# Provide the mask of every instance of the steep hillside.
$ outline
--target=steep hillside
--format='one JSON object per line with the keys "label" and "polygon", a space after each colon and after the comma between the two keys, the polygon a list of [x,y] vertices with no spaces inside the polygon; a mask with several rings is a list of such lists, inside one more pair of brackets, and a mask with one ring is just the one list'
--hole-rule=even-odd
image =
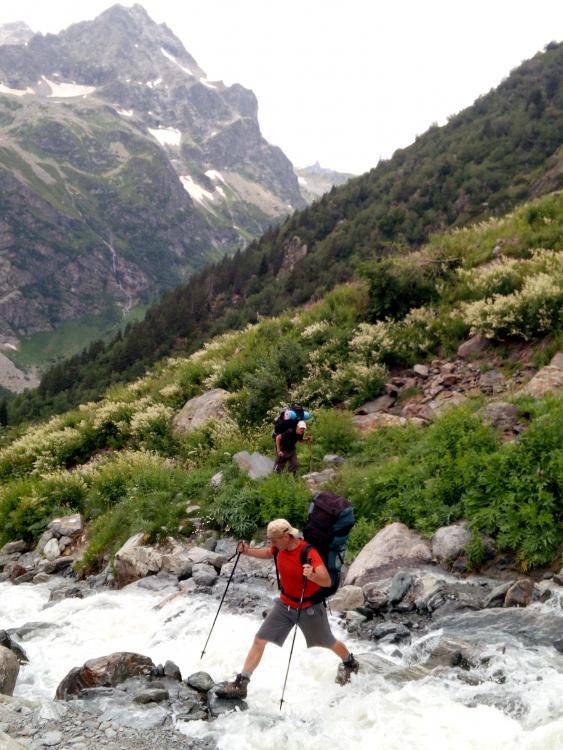
{"label": "steep hillside", "polygon": [[297,213],[237,255],[201,272],[184,286],[164,296],[161,302],[149,310],[144,321],[133,325],[110,345],[99,344],[46,374],[38,392],[19,398],[13,415],[45,414],[99,396],[108,384],[140,374],[144,367],[175,348],[193,351],[206,337],[311,300],[336,284],[355,277],[359,261],[409,252],[422,244],[433,233],[446,226],[457,227],[504,212],[526,197],[547,192],[561,183],[563,116],[563,45],[550,44],[545,52],[522,64],[499,87],[453,118],[444,128],[433,127],[408,148],[398,152],[369,173],[331,191],[313,206]]}
{"label": "steep hillside", "polygon": [[[274,514],[302,523],[311,489],[326,485],[351,498],[359,521],[350,540],[353,554],[389,521],[400,521],[426,534],[464,517],[473,535],[464,559],[465,569],[481,564],[485,554],[479,531],[493,536],[494,544],[522,569],[554,563],[559,570],[563,506],[562,444],[563,416],[563,194],[543,197],[503,218],[436,236],[414,255],[369,264],[366,280],[337,287],[316,303],[216,337],[190,356],[166,358],[139,380],[110,388],[105,398],[28,429],[3,432],[0,454],[0,541],[37,539],[54,515],[80,511],[88,523],[88,546],[80,567],[90,571],[106,564],[111,554],[133,533],[142,532],[152,539],[214,529],[247,539]],[[282,405],[297,399],[314,412],[308,429],[315,441],[300,450],[302,467],[296,481],[273,474],[257,482],[236,467],[236,454],[242,450],[272,452],[271,419]],[[205,418],[197,426],[181,408],[196,395],[206,398]],[[382,304],[388,305],[390,314],[380,318]],[[341,454],[337,464],[325,454]]]}
{"label": "steep hillside", "polygon": [[61,321],[106,313],[116,308],[126,311],[181,281],[207,263],[237,249],[294,209],[304,206],[291,164],[280,150],[263,140],[258,123],[256,97],[241,86],[209,81],[172,31],[153,22],[140,5],[128,9],[116,4],[93,21],[77,24],[57,35],[35,35],[26,43],[0,45],[0,190],[1,196],[0,254],[3,270],[0,297],[0,338],[15,345],[18,338],[59,326]]}

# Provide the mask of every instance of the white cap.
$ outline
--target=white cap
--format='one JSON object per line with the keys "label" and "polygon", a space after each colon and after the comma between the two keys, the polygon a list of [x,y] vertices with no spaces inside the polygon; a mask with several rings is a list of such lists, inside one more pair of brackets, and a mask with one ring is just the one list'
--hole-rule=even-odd
{"label": "white cap", "polygon": [[267,536],[269,539],[278,538],[287,533],[295,538],[300,538],[300,532],[295,528],[285,519],[275,519],[268,524],[267,529]]}
{"label": "white cap", "polygon": [[297,424],[296,430],[297,429],[306,429],[307,427],[306,423],[304,420],[300,420]]}

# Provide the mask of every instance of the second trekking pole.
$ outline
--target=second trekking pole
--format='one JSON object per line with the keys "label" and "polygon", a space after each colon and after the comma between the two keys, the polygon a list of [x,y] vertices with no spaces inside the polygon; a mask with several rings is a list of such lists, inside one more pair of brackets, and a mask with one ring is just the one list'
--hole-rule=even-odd
{"label": "second trekking pole", "polygon": [[[282,691],[282,695],[280,701],[280,712],[284,702],[284,697],[288,676],[295,642],[296,634],[300,617],[306,587],[307,583],[307,578],[304,576],[303,586],[299,604],[292,642],[285,678]],[[308,558],[306,563],[310,564],[311,562],[310,558]]]}
{"label": "second trekking pole", "polygon": [[235,562],[222,597],[211,628],[204,646],[199,659],[203,658],[207,646],[216,622],[220,611],[224,601],[227,591],[231,582],[239,560],[241,553],[239,550],[239,546],[237,545],[236,561]]}

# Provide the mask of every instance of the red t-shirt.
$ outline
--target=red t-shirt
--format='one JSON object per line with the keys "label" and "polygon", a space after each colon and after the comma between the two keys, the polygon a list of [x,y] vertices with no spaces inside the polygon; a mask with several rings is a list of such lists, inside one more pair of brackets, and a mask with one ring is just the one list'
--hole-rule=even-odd
{"label": "red t-shirt", "polygon": [[[301,560],[301,551],[308,543],[301,539],[298,546],[293,551],[282,550],[278,552],[277,560],[280,582],[285,592],[296,599],[297,601],[291,599],[283,593],[279,593],[281,600],[286,604],[294,608],[298,608],[300,599],[303,589],[303,566]],[[307,580],[302,608],[312,607],[312,603],[304,600],[321,589],[320,585]],[[314,569],[324,564],[316,549],[310,548],[308,556]],[[273,544],[270,549],[274,555],[275,548]]]}

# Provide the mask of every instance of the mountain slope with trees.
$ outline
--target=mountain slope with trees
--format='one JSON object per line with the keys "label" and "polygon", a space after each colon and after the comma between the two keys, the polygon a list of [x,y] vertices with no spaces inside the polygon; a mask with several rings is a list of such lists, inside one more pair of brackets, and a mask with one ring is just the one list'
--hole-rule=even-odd
{"label": "mountain slope with trees", "polygon": [[368,173],[332,191],[310,207],[289,217],[283,224],[268,231],[244,251],[202,271],[187,284],[164,295],[160,303],[149,310],[143,322],[132,325],[108,345],[99,341],[81,354],[47,372],[38,390],[19,397],[11,406],[11,418],[15,421],[61,410],[85,400],[98,398],[107,385],[140,375],[146,366],[176,349],[194,351],[206,337],[313,300],[328,289],[355,276],[364,261],[409,253],[424,243],[435,232],[503,214],[522,201],[560,187],[563,182],[563,44],[551,43],[540,53],[514,70],[497,88],[451,119],[445,127],[433,126],[411,146],[400,150]]}
{"label": "mountain slope with trees", "polygon": [[255,94],[241,86],[210,81],[170,29],[151,20],[140,4],[127,8],[116,4],[93,20],[74,25],[58,34],[34,35],[25,43],[0,44],[0,261],[3,271],[0,286],[0,344],[17,345],[18,339],[59,327],[61,322],[128,310],[151,301],[165,289],[173,287],[207,264],[235,251],[296,208],[305,206],[292,165],[280,149],[268,143],[261,135]]}
{"label": "mountain slope with trees", "polygon": [[[523,570],[548,564],[558,572],[563,538],[563,192],[554,193],[520,207],[507,216],[435,236],[415,253],[385,259],[381,273],[335,287],[319,301],[214,337],[192,355],[165,358],[138,380],[110,387],[103,399],[31,427],[0,432],[0,544],[14,540],[36,541],[53,517],[81,511],[87,524],[87,548],[79,566],[87,573],[103,568],[130,535],[142,532],[151,541],[213,530],[248,539],[275,515],[302,525],[315,478],[300,475],[327,468],[324,455],[337,453],[346,460],[331,471],[329,488],[351,499],[358,522],[352,533],[350,550],[353,555],[386,523],[398,520],[429,536],[439,527],[465,518],[473,537],[465,549],[465,569],[481,565],[485,553],[480,532],[492,536],[498,549]],[[279,474],[255,481],[237,467],[234,455],[243,450],[272,454],[271,420],[281,407],[297,399],[314,413],[308,427],[315,441],[301,448],[301,471],[295,480]],[[173,422],[187,400],[222,388],[225,410],[195,430],[180,430]],[[384,390],[386,406],[367,430],[364,416],[352,415],[354,409],[379,396]],[[457,348],[471,333],[485,338],[472,357]]]}

